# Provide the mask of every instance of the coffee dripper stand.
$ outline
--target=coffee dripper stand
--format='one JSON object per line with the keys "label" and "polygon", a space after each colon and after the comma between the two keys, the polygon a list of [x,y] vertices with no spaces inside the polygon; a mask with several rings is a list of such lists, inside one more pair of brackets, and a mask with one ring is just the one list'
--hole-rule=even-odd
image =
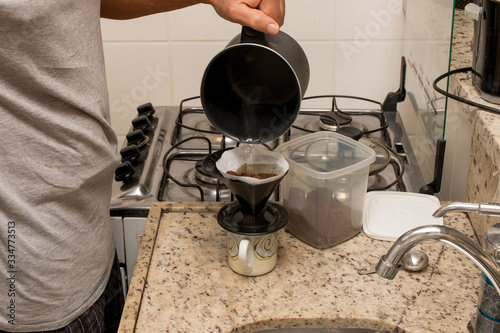
{"label": "coffee dripper stand", "polygon": [[278,179],[262,184],[251,184],[236,180],[226,178],[221,176],[224,183],[238,200],[225,205],[219,212],[217,216],[217,220],[220,226],[226,230],[238,234],[259,235],[273,233],[283,228],[287,223],[289,218],[287,210],[279,204],[268,202],[270,197],[277,187],[285,175]]}

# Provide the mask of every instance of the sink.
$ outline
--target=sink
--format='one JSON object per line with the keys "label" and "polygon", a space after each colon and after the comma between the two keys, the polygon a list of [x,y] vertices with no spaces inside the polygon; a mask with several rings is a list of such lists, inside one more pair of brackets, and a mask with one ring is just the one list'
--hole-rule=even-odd
{"label": "sink", "polygon": [[277,329],[273,329],[256,331],[253,333],[388,333],[390,332],[371,329],[355,328],[281,328]]}

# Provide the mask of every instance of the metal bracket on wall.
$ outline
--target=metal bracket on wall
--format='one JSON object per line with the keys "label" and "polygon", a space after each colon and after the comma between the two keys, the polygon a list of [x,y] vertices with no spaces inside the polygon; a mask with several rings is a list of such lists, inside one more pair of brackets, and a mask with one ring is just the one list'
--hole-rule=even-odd
{"label": "metal bracket on wall", "polygon": [[419,193],[434,195],[435,193],[439,193],[441,188],[442,176],[443,170],[446,141],[438,138],[436,146],[436,151],[434,173],[434,180],[430,183],[421,187]]}

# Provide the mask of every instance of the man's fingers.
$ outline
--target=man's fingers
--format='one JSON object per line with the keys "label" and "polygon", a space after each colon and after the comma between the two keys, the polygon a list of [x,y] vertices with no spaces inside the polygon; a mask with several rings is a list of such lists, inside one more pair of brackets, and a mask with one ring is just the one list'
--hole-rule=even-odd
{"label": "man's fingers", "polygon": [[273,18],[263,11],[259,9],[249,7],[247,4],[242,3],[238,11],[233,11],[231,15],[231,20],[242,25],[247,26],[264,33],[273,34],[278,34],[280,25]]}
{"label": "man's fingers", "polygon": [[261,10],[262,11],[273,19],[280,26],[282,26],[284,22],[285,7],[285,3],[284,0],[262,0],[258,6],[257,9]]}
{"label": "man's fingers", "polygon": [[284,0],[207,0],[221,17],[232,22],[247,26],[259,31],[270,34],[277,34],[284,20]]}

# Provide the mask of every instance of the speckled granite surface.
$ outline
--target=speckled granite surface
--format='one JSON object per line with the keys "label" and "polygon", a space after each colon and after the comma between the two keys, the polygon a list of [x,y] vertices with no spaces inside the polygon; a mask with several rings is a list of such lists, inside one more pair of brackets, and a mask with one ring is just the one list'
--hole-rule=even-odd
{"label": "speckled granite surface", "polygon": [[[238,275],[228,267],[225,240],[225,231],[218,226],[215,217],[221,205],[217,203],[160,203],[152,208],[140,251],[119,332],[232,332],[236,333],[253,332],[260,329],[284,327],[355,327],[376,328],[392,332],[466,332],[466,324],[475,311],[480,272],[469,259],[441,241],[417,246],[430,256],[430,265],[423,272],[411,273],[401,270],[393,281],[385,280],[375,275],[358,275],[357,270],[377,262],[379,257],[387,251],[392,242],[373,240],[362,233],[340,245],[324,250],[317,250],[300,241],[284,230],[279,231],[278,264],[274,270],[266,275],[252,278]],[[451,213],[443,221],[473,238],[474,233],[465,214]]]}
{"label": "speckled granite surface", "polygon": [[455,17],[454,24],[452,48],[451,61],[451,69],[454,69],[471,66],[472,57],[471,44],[473,37],[473,21],[465,14],[463,10],[455,10]]}
{"label": "speckled granite surface", "polygon": [[[467,184],[466,202],[500,202],[499,192],[500,146],[500,115],[480,110],[474,107],[460,103],[461,110],[473,126],[473,133],[471,147],[471,154]],[[451,65],[452,69],[462,68],[471,66],[472,58],[472,53],[470,46],[473,36],[473,22],[462,10],[457,10],[455,15],[454,34]],[[500,109],[500,105],[491,104],[480,98],[480,93],[472,83],[470,72],[452,76],[450,83],[450,92],[472,101]],[[492,225],[500,222],[498,218],[489,217],[471,214],[470,218],[477,235],[481,238],[485,231]]]}

